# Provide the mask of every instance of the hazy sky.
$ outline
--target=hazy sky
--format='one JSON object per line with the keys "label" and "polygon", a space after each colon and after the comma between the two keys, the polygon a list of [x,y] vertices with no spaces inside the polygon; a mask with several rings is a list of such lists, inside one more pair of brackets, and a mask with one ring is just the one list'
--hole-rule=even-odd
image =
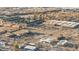
{"label": "hazy sky", "polygon": [[14,6],[15,8],[15,6],[20,7],[18,6],[23,7],[27,6],[25,7],[29,6],[27,7],[33,7],[31,6],[35,7],[46,6],[47,8],[47,6],[51,7],[49,6],[53,7],[51,6],[56,7],[60,7],[58,6],[67,7],[79,7],[79,0],[0,0],[0,6],[3,6],[1,7],[5,6],[10,7]]}

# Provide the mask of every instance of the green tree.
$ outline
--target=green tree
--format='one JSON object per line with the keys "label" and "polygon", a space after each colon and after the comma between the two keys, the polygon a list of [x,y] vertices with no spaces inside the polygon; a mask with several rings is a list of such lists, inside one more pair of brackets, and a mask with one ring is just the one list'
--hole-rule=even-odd
{"label": "green tree", "polygon": [[16,44],[15,47],[17,49],[19,49],[19,45]]}

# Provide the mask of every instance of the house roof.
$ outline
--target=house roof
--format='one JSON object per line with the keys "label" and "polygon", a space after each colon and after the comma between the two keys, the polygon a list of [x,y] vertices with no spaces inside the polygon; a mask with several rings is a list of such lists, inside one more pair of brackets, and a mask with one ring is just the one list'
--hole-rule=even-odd
{"label": "house roof", "polygon": [[21,29],[23,30],[19,30],[15,32],[14,33],[14,34],[19,35],[23,34],[27,32],[29,32],[25,29]]}

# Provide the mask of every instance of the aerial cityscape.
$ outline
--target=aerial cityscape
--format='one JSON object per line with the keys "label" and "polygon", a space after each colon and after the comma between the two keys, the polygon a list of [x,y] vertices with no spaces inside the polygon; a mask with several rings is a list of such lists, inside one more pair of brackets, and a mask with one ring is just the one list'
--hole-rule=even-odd
{"label": "aerial cityscape", "polygon": [[0,51],[79,51],[79,8],[69,8],[65,7],[67,8],[61,7],[63,8],[59,7],[0,7]]}

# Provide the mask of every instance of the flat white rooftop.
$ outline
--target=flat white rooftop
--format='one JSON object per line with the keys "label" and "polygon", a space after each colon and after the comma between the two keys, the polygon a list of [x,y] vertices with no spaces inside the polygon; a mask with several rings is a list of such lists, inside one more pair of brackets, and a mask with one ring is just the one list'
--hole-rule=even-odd
{"label": "flat white rooftop", "polygon": [[57,25],[61,26],[74,28],[75,27],[79,25],[79,23],[77,22],[64,21],[53,20],[49,20],[47,21],[43,24],[48,24]]}
{"label": "flat white rooftop", "polygon": [[28,49],[33,50],[37,48],[34,46],[29,46],[29,45],[24,48],[26,49]]}

